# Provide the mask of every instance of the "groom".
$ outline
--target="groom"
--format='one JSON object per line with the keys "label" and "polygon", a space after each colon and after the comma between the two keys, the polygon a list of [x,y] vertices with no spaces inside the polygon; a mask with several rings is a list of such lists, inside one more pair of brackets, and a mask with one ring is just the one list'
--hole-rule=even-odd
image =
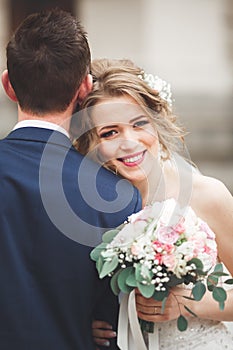
{"label": "groom", "polygon": [[91,332],[91,323],[94,318],[105,320],[111,324],[115,324],[117,315],[117,301],[110,290],[107,279],[102,281],[98,279],[95,267],[89,256],[92,247],[99,243],[102,232],[123,222],[131,213],[140,209],[140,199],[137,191],[127,183],[78,154],[72,146],[69,139],[70,118],[78,102],[85,98],[92,88],[92,79],[89,73],[90,53],[85,33],[79,23],[68,13],[58,10],[53,10],[31,15],[21,24],[7,46],[7,69],[2,76],[2,83],[9,98],[18,104],[18,122],[11,133],[4,139],[0,141],[0,178],[1,182],[0,227],[0,350],[95,350]]}

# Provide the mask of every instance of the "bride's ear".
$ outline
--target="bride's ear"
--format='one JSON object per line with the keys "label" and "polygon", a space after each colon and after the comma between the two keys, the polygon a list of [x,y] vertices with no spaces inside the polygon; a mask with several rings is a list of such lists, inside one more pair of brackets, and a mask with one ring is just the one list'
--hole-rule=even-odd
{"label": "bride's ear", "polygon": [[88,73],[82,82],[78,90],[77,95],[77,99],[79,103],[82,102],[91,91],[93,86],[93,82],[92,75]]}
{"label": "bride's ear", "polygon": [[17,102],[18,100],[16,96],[13,88],[11,84],[9,79],[8,70],[4,70],[4,72],[2,74],[2,84],[5,91],[7,95],[12,101]]}

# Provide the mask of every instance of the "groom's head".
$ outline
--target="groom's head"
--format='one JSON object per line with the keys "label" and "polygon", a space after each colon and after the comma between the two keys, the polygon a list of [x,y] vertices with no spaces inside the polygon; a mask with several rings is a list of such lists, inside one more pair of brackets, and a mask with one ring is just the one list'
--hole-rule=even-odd
{"label": "groom's head", "polygon": [[7,49],[7,64],[9,80],[20,106],[22,110],[35,114],[44,114],[52,112],[64,112],[74,97],[81,83],[89,71],[90,61],[90,51],[85,32],[80,24],[71,14],[58,9],[46,11],[28,16],[18,28],[8,44]]}

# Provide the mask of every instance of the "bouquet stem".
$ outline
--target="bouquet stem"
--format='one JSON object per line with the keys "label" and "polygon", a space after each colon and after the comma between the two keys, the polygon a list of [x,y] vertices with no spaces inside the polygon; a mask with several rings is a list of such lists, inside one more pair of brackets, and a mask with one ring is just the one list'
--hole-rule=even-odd
{"label": "bouquet stem", "polygon": [[139,321],[142,332],[153,333],[154,333],[154,323],[152,322],[139,319]]}

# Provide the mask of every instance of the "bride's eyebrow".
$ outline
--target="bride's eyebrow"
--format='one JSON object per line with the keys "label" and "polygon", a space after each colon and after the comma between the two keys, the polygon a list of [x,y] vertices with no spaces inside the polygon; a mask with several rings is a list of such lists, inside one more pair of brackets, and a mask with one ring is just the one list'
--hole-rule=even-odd
{"label": "bride's eyebrow", "polygon": [[116,124],[114,125],[106,125],[102,127],[101,127],[99,130],[97,126],[98,132],[100,132],[106,129],[113,128],[115,128],[119,125]]}
{"label": "bride's eyebrow", "polygon": [[133,123],[143,118],[147,118],[147,119],[149,118],[145,115],[140,115],[130,120],[130,123]]}
{"label": "bride's eyebrow", "polygon": [[[100,132],[106,129],[115,128],[119,126],[119,124],[125,124],[121,122],[120,122],[117,124],[105,125],[101,127],[100,128],[99,130],[97,125],[98,132]],[[128,122],[131,123],[133,123],[143,118],[149,118],[145,115],[138,115],[140,116],[135,117]],[[124,123],[127,124],[128,124],[128,123]]]}

